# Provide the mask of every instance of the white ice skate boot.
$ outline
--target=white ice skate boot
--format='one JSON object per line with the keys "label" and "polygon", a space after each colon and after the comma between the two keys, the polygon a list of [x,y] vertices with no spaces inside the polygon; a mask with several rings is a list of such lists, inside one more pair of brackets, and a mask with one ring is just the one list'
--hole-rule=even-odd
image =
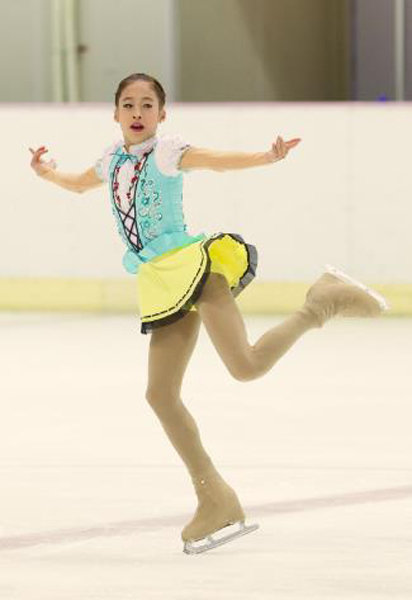
{"label": "white ice skate boot", "polygon": [[389,305],[383,296],[334,267],[327,265],[325,273],[315,282],[306,295],[306,301],[301,311],[316,318],[319,328],[328,320],[334,316],[341,315],[347,317],[375,317],[389,309]]}
{"label": "white ice skate boot", "polygon": [[[195,515],[188,525],[182,530],[182,538],[184,542],[184,552],[188,554],[198,554],[214,548],[256,530],[259,525],[245,525],[245,515],[234,490],[216,473],[209,476],[193,481],[198,499],[198,505]],[[235,531],[222,530],[235,524]]]}

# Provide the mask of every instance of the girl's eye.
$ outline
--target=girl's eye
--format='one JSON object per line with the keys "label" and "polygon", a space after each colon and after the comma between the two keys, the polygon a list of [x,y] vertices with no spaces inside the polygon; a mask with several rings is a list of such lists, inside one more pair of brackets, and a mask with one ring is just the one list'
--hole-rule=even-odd
{"label": "girl's eye", "polygon": [[143,105],[145,109],[146,108],[151,108],[152,106],[153,105],[147,103]]}
{"label": "girl's eye", "polygon": [[132,104],[128,103],[127,103],[122,106],[125,108],[131,108],[132,106]]}

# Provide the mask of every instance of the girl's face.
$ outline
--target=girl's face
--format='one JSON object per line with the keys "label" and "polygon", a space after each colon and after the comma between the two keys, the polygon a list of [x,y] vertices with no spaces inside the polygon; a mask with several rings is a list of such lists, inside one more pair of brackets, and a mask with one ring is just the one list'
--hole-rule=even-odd
{"label": "girl's face", "polygon": [[138,80],[124,88],[122,92],[114,115],[115,121],[119,123],[122,130],[126,148],[129,149],[129,146],[143,142],[156,134],[158,124],[165,119],[166,115],[164,108],[160,109],[158,97],[149,82]]}

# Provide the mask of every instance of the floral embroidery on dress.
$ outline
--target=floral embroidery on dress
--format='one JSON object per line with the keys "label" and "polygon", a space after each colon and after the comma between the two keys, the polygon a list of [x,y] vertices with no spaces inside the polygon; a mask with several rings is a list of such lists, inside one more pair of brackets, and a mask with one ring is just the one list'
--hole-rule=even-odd
{"label": "floral embroidery on dress", "polygon": [[142,234],[147,241],[149,241],[157,237],[160,233],[160,227],[163,216],[161,211],[162,205],[162,198],[160,192],[155,189],[155,184],[154,180],[148,178],[147,171],[147,163],[142,170],[141,181],[141,196],[140,205],[138,209],[138,214],[142,219],[141,224]]}

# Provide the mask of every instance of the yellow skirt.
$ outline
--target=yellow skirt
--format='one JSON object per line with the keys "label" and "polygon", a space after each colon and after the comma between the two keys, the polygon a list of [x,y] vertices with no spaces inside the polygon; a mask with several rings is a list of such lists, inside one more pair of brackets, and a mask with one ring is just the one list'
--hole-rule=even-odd
{"label": "yellow skirt", "polygon": [[180,248],[173,249],[145,263],[141,264],[137,276],[137,287],[141,324],[141,333],[146,334],[157,328],[174,322],[183,317],[190,311],[196,310],[195,304],[200,296],[204,285],[210,272],[222,274],[226,278],[233,296],[237,296],[255,276],[257,264],[257,251],[255,246],[246,243],[239,234],[227,233],[217,233],[202,240]]}

